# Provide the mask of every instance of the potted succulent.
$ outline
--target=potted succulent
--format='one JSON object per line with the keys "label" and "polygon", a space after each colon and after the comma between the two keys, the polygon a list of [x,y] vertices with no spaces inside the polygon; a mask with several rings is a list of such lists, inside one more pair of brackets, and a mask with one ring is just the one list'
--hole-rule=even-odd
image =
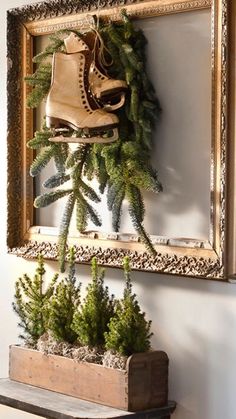
{"label": "potted succulent", "polygon": [[32,281],[26,274],[17,281],[13,307],[20,319],[19,325],[23,328],[24,333],[20,335],[25,341],[23,346],[11,345],[10,350],[10,379],[84,399],[129,411],[136,411],[163,406],[167,403],[168,389],[168,356],[162,351],[152,351],[150,345],[151,331],[151,322],[146,320],[145,315],[141,310],[137,298],[132,289],[129,259],[124,257],[123,267],[126,280],[122,298],[118,300],[109,295],[109,290],[104,284],[104,270],[98,267],[96,257],[92,261],[92,280],[88,285],[85,300],[81,302],[81,286],[75,275],[75,260],[74,249],[70,250],[68,277],[59,281],[57,273],[46,290],[43,279],[45,272],[43,257],[39,255],[37,272]]}

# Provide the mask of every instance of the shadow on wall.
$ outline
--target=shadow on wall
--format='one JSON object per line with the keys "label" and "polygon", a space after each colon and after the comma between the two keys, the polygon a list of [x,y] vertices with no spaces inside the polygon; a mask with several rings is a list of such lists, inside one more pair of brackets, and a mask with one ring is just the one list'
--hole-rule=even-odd
{"label": "shadow on wall", "polygon": [[189,330],[189,335],[196,346],[196,352],[188,351],[185,346],[176,345],[175,350],[175,358],[171,359],[170,378],[170,395],[178,401],[178,407],[172,419],[235,419],[234,396],[232,399],[232,388],[235,388],[236,383],[234,367],[236,354],[235,347],[233,353],[230,344],[218,340],[214,341],[209,337],[208,341],[205,335],[204,336]]}
{"label": "shadow on wall", "polygon": [[157,19],[150,19],[148,26],[140,22],[149,41],[148,46],[148,72],[157,92],[163,111],[155,133],[153,137],[155,148],[153,152],[153,161],[157,168],[164,188],[163,193],[155,198],[149,193],[146,197],[147,216],[146,228],[153,234],[190,237],[205,239],[209,237],[210,187],[211,130],[211,46],[210,33],[211,19],[209,10],[203,10],[183,14],[162,16]]}
{"label": "shadow on wall", "polygon": [[142,305],[153,320],[153,329],[155,333],[153,340],[154,348],[161,347],[168,353],[170,360],[170,380],[169,393],[171,398],[177,400],[178,408],[172,419],[232,419],[236,417],[234,388],[236,388],[236,369],[235,365],[236,353],[236,289],[233,285],[193,279],[173,278],[156,275],[146,275],[146,286],[144,282],[145,274],[137,273],[135,277],[135,282],[143,291],[138,293],[142,296]]}

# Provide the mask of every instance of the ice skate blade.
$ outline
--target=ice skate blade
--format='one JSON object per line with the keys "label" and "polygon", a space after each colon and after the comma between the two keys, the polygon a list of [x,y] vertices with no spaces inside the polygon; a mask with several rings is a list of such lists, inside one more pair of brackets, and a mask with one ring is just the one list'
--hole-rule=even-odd
{"label": "ice skate blade", "polygon": [[62,143],[101,143],[106,144],[114,142],[118,139],[119,135],[118,134],[118,130],[116,127],[113,131],[113,136],[104,138],[105,137],[100,136],[88,137],[77,137],[73,136],[69,137],[65,137],[62,135],[57,136],[49,138],[50,143],[51,142]]}
{"label": "ice skate blade", "polygon": [[116,110],[122,107],[125,103],[125,94],[123,93],[120,98],[119,102],[115,104],[109,104],[109,103],[105,105],[103,109],[108,112],[111,112]]}
{"label": "ice skate blade", "polygon": [[119,87],[104,90],[98,89],[94,92],[95,97],[98,99],[107,99],[107,97],[112,96],[116,96],[126,92],[128,88],[127,84]]}

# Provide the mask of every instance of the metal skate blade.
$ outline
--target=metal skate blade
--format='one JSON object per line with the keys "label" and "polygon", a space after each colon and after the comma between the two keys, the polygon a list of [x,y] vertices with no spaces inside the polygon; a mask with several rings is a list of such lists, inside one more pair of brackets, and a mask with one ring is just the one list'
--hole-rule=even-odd
{"label": "metal skate blade", "polygon": [[71,138],[73,137],[65,137],[62,135],[58,136],[57,136],[49,138],[50,143],[51,142],[62,143],[69,143],[74,141],[71,141]]}
{"label": "metal skate blade", "polygon": [[60,132],[69,133],[70,131],[70,129],[68,128],[54,128],[55,133]]}
{"label": "metal skate blade", "polygon": [[103,109],[108,112],[111,112],[116,110],[123,106],[125,102],[125,94],[123,93],[120,97],[120,98],[119,102],[118,102],[114,104],[107,103],[104,107]]}
{"label": "metal skate blade", "polygon": [[63,137],[63,135],[53,137],[49,138],[50,143],[51,142],[66,143],[101,143],[105,144],[113,142],[117,140],[119,136],[118,133],[118,129],[117,128],[113,129],[113,136],[109,137],[96,136],[90,137],[84,137],[86,136],[81,137],[77,137],[73,136],[69,137]]}

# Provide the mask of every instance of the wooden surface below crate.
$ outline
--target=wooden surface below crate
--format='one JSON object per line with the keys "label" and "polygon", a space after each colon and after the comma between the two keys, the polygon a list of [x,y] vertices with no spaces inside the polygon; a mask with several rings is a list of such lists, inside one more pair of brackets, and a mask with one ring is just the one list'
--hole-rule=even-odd
{"label": "wooden surface below crate", "polygon": [[167,405],[168,395],[168,356],[162,351],[156,351],[145,353],[135,354],[128,358],[126,370],[121,370],[104,367],[100,365],[85,362],[81,363],[65,357],[54,355],[46,355],[38,351],[18,346],[10,346],[9,374],[10,380],[12,380],[87,400],[120,409],[131,411],[139,411]]}
{"label": "wooden surface below crate", "polygon": [[170,419],[171,415],[176,407],[176,403],[170,400],[166,406],[134,413],[114,408],[91,402],[43,389],[20,383],[7,379],[0,379],[0,404],[4,405],[49,419],[135,419]]}

